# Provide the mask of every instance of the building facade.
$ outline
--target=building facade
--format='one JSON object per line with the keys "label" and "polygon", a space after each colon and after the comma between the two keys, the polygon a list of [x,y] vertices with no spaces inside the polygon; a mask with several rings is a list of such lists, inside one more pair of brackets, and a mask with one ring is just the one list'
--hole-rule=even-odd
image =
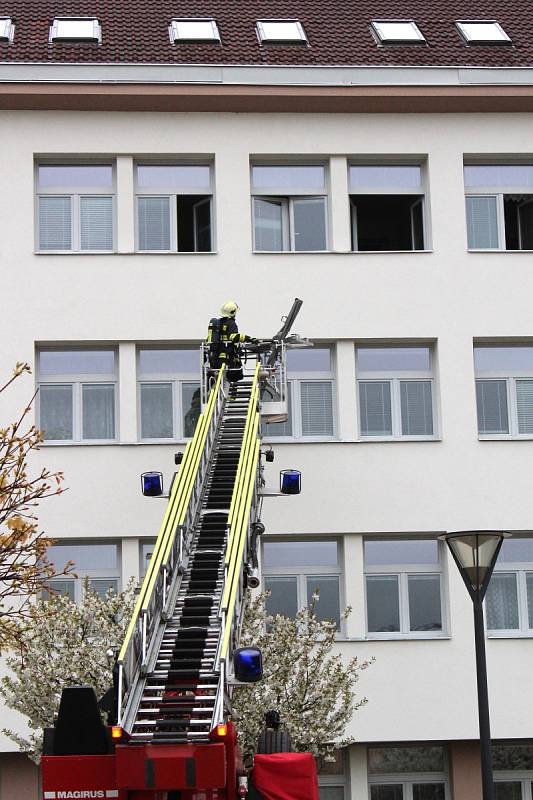
{"label": "building facade", "polygon": [[[344,3],[325,13],[300,0],[291,11],[247,5],[242,18],[231,8],[188,5],[185,11],[152,4],[140,39],[129,38],[117,8],[39,6],[16,1],[6,12],[0,65],[2,338],[0,374],[7,375],[18,360],[32,363],[33,373],[3,400],[2,419],[9,422],[39,387],[34,417],[47,436],[35,464],[63,471],[68,492],[41,505],[40,522],[54,538],[57,562],[74,558],[78,576],[56,587],[79,599],[84,575],[98,592],[143,575],[164,506],[139,495],[139,473],[155,468],[171,479],[174,454],[190,436],[196,413],[200,342],[222,301],[237,298],[240,329],[259,337],[272,336],[295,296],[305,301],[295,329],[314,342],[314,348],[289,354],[291,418],[264,431],[277,455],[267,474],[272,485],[283,467],[301,468],[304,488],[299,498],[265,503],[262,566],[272,609],[291,614],[319,588],[321,613],[339,620],[338,651],[376,660],[362,675],[358,692],[370,702],[355,714],[346,734],[356,739],[320,777],[325,800],[478,800],[481,796],[472,612],[470,600],[439,536],[445,531],[478,528],[509,530],[484,606],[497,799],[533,799],[533,730],[531,721],[533,609],[533,504],[529,475],[533,446],[533,276],[533,146],[531,136],[533,34],[526,32],[527,4],[421,9],[359,7],[353,22]],[[5,736],[0,742],[0,799],[38,797],[38,773]],[[62,28],[63,15],[83,17],[82,28]],[[131,26],[141,23],[141,10],[124,5]],[[23,724],[4,709],[5,727]]]}

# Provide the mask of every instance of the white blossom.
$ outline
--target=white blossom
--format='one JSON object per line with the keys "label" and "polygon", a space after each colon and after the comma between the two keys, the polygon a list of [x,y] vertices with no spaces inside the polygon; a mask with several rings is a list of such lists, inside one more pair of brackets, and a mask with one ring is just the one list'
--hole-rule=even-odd
{"label": "white blossom", "polygon": [[19,748],[37,762],[40,758],[43,728],[52,726],[59,707],[62,687],[75,684],[90,684],[100,698],[112,685],[113,658],[109,658],[108,651],[119,647],[123,640],[134,602],[134,582],[130,582],[125,591],[118,594],[109,591],[104,598],[90,591],[86,580],[84,584],[83,601],[78,605],[67,596],[54,594],[47,600],[39,600],[33,605],[29,618],[21,622],[20,649],[6,660],[11,672],[0,681],[0,693],[8,706],[25,716],[31,732],[27,739],[9,730],[2,731],[18,744]]}
{"label": "white blossom", "polygon": [[[367,703],[367,698],[356,698],[355,687],[361,671],[368,667],[371,661],[360,661],[355,657],[344,663],[340,654],[332,654],[337,629],[334,621],[319,620],[315,612],[318,596],[314,596],[310,606],[299,611],[294,619],[279,615],[267,617],[265,606],[266,594],[247,601],[240,646],[254,645],[262,649],[264,676],[262,681],[235,689],[233,696],[233,713],[239,733],[241,747],[245,755],[254,753],[260,732],[264,726],[264,714],[271,709],[278,709],[284,726],[290,734],[293,748],[298,751],[310,752],[323,759],[336,747],[345,746],[354,740],[344,738],[346,726],[355,712]],[[342,617],[347,617],[352,609],[347,608]]]}

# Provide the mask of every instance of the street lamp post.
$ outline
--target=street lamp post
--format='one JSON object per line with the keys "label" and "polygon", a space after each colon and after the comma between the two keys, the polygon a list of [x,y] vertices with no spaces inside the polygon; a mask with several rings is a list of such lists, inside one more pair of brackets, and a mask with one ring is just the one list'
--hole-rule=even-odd
{"label": "street lamp post", "polygon": [[456,563],[473,603],[479,724],[482,782],[483,800],[494,800],[489,709],[483,607],[483,602],[502,543],[509,534],[501,531],[488,531],[465,531],[446,534],[440,538],[445,540]]}

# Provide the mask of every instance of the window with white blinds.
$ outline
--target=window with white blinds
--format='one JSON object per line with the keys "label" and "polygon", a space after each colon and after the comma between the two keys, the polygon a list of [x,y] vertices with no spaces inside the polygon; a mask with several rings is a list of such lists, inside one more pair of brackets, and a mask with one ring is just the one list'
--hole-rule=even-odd
{"label": "window with white blinds", "polygon": [[533,346],[525,345],[480,345],[474,345],[474,358],[476,378],[476,398],[479,435],[491,437],[520,437],[529,438],[533,437]]}
{"label": "window with white blinds", "polygon": [[367,630],[369,638],[396,638],[404,636],[417,637],[431,635],[443,635],[441,548],[435,539],[399,539],[368,539],[364,541],[364,563],[366,594]]}
{"label": "window with white blinds", "polygon": [[208,164],[158,164],[142,163],[135,166],[137,225],[137,247],[138,251],[161,252],[209,252],[213,250],[213,183],[212,166]]}
{"label": "window with white blinds", "polygon": [[516,635],[533,635],[533,537],[513,537],[503,542],[485,599],[487,626],[489,633],[496,636],[512,632]]}
{"label": "window with white blinds", "polygon": [[356,365],[357,373],[360,438],[394,439],[409,438],[433,438],[436,434],[435,426],[433,354],[431,346],[425,345],[408,346],[397,345],[390,347],[373,346],[369,347],[356,347]]}
{"label": "window with white blinds", "polygon": [[533,250],[533,164],[483,164],[477,163],[464,165],[464,177],[466,197],[466,212],[468,248],[472,250],[496,249],[507,250]]}
{"label": "window with white blinds", "polygon": [[80,349],[41,348],[37,354],[38,400],[38,426],[44,433],[45,441],[58,443],[75,442],[109,442],[117,439],[117,405],[116,398],[118,382],[117,355],[114,349],[106,348]]}
{"label": "window with white blinds", "polygon": [[36,173],[37,189],[37,250],[47,252],[53,251],[86,252],[108,252],[114,250],[114,178],[112,165],[92,164],[42,164],[37,165]]}
{"label": "window with white blinds", "polygon": [[334,437],[335,433],[334,389],[335,385],[332,348],[318,346],[311,348],[289,350],[287,354],[289,417],[285,423],[277,423],[263,424],[263,435],[269,438],[278,437],[326,439]]}

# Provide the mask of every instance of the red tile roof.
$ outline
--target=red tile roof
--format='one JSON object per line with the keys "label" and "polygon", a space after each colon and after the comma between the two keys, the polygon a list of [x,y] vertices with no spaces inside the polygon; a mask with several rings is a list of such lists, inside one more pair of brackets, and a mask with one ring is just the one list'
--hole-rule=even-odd
{"label": "red tile roof", "polygon": [[[166,0],[0,0],[0,16],[11,16],[16,26],[14,43],[0,42],[0,62],[103,62],[175,64],[324,65],[385,66],[458,66],[521,67],[533,66],[533,28],[531,24],[531,0],[351,0],[336,0],[332,3],[322,0]],[[98,18],[102,26],[102,43],[48,43],[49,25],[53,18],[62,16],[89,16]],[[256,20],[262,18],[296,18],[302,22],[310,45],[259,45],[255,31]],[[212,17],[216,19],[221,35],[221,43],[170,43],[168,31],[169,20],[174,17]],[[372,19],[414,19],[427,40],[427,44],[377,46],[369,28]],[[512,40],[512,45],[466,45],[454,25],[455,20],[498,20]]]}

